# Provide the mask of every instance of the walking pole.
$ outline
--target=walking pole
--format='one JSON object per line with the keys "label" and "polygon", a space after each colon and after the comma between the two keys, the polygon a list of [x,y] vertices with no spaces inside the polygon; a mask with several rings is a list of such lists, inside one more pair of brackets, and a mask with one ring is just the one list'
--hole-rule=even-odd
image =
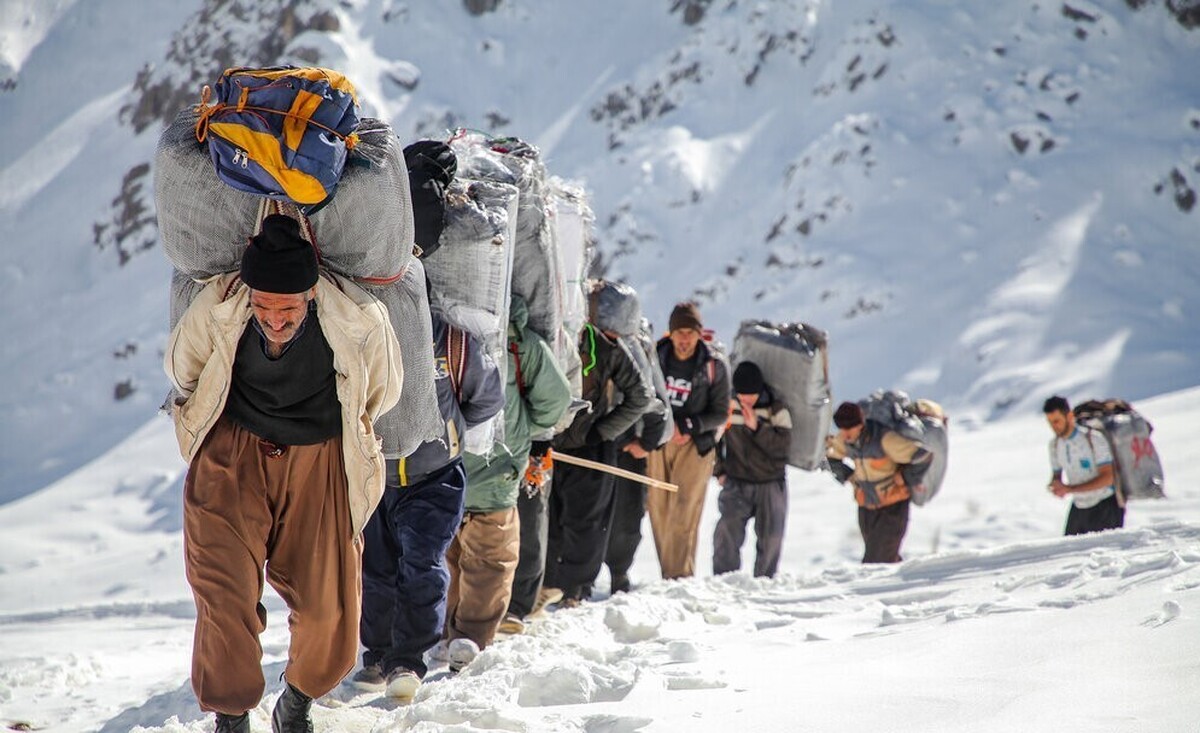
{"label": "walking pole", "polygon": [[673,492],[678,492],[678,486],[667,482],[657,480],[634,472],[587,459],[582,458],[555,451],[551,451],[552,461],[560,462],[601,471],[644,484],[650,487]]}

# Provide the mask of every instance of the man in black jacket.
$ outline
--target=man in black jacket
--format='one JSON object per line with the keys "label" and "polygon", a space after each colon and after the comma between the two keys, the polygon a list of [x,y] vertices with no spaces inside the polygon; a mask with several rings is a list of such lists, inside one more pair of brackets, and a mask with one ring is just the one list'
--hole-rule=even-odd
{"label": "man in black jacket", "polygon": [[[565,463],[555,463],[549,502],[549,530],[544,588],[562,590],[562,606],[575,606],[587,595],[604,559],[613,508],[614,477],[610,474]],[[611,465],[617,460],[615,441],[650,407],[654,398],[653,388],[637,368],[632,356],[621,342],[608,336],[590,322],[580,332],[579,351],[582,361],[582,397],[591,403],[591,410],[578,412],[570,427],[554,438],[552,451]],[[623,396],[618,404],[613,398],[617,391]]]}
{"label": "man in black jacket", "polygon": [[774,395],[757,365],[752,362],[741,362],[734,371],[732,381],[736,397],[729,428],[718,447],[718,463],[714,473],[722,487],[718,502],[720,517],[714,532],[713,574],[738,571],[741,566],[741,549],[745,538],[747,521],[754,517],[756,541],[754,576],[774,577],[779,565],[787,513],[786,469],[792,424],[789,411]]}
{"label": "man in black jacket", "polygon": [[649,455],[647,467],[650,477],[678,485],[678,492],[653,491],[646,501],[663,579],[693,576],[698,530],[708,483],[715,463],[715,446],[730,412],[730,386],[728,366],[724,358],[702,338],[703,328],[698,309],[694,303],[682,303],[674,307],[669,320],[669,336],[659,341],[656,351],[665,377],[676,431],[670,442]]}

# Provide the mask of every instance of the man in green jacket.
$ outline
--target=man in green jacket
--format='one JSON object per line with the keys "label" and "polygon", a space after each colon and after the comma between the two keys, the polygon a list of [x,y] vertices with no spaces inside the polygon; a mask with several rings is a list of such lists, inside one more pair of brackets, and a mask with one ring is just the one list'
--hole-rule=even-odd
{"label": "man in green jacket", "polygon": [[447,614],[447,632],[450,668],[456,672],[471,661],[494,637],[509,604],[522,539],[517,507],[519,487],[528,464],[533,435],[552,429],[565,412],[571,402],[570,387],[548,344],[527,326],[528,310],[523,298],[513,294],[510,307],[508,371],[504,407],[505,428],[504,441],[495,445],[490,457],[464,453],[464,462],[468,478],[464,517],[458,533],[446,555],[451,575]]}

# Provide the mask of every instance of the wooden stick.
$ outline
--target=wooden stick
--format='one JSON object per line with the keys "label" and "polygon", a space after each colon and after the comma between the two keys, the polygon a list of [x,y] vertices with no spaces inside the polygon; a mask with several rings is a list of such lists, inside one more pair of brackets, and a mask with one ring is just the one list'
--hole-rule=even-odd
{"label": "wooden stick", "polygon": [[553,461],[560,462],[601,471],[644,484],[650,487],[673,492],[678,492],[678,486],[667,482],[657,480],[637,473],[602,463],[570,455],[556,451],[551,451],[551,457]]}

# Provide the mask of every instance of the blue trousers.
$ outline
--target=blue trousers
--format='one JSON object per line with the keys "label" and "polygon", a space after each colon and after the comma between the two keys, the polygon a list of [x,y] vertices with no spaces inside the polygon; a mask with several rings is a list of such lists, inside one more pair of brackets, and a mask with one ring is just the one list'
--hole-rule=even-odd
{"label": "blue trousers", "polygon": [[423,677],[427,671],[423,654],[441,639],[445,621],[449,573],[445,563],[446,552],[462,520],[467,477],[460,458],[409,486],[401,486],[391,470],[382,500],[364,528],[363,574],[363,598],[359,638],[366,650],[363,656],[363,666],[380,664],[385,674],[401,666]]}

